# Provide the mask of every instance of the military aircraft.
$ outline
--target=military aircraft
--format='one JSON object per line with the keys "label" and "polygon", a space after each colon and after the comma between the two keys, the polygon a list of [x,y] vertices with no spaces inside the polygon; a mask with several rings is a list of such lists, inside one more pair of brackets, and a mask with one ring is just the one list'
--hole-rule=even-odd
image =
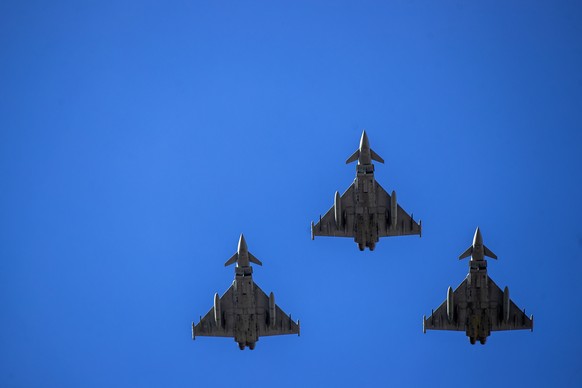
{"label": "military aircraft", "polygon": [[529,329],[533,332],[533,315],[528,318],[523,310],[522,312],[510,298],[508,286],[502,291],[487,274],[487,262],[484,255],[497,260],[496,255],[484,245],[480,229],[477,227],[472,245],[460,255],[459,260],[471,256],[469,265],[470,271],[466,278],[454,291],[449,286],[446,299],[429,318],[423,317],[423,333],[427,330],[441,330],[464,331],[469,338],[471,344],[475,344],[477,339],[483,345],[492,331]]}
{"label": "military aircraft", "polygon": [[421,235],[421,222],[417,223],[397,203],[396,192],[392,191],[391,195],[386,192],[374,178],[374,166],[372,160],[384,163],[383,159],[371,149],[367,134],[363,131],[358,149],[347,159],[346,165],[357,160],[357,175],[352,185],[340,196],[336,190],[333,207],[321,218],[317,224],[311,223],[311,233],[312,239],[317,236],[353,237],[361,252],[367,247],[373,251],[380,237],[407,235]]}
{"label": "military aircraft", "polygon": [[237,252],[224,264],[227,266],[236,263],[235,279],[230,287],[220,298],[216,292],[214,299],[214,306],[200,321],[197,325],[192,322],[192,338],[199,336],[232,337],[239,345],[240,350],[244,350],[247,345],[252,351],[260,336],[267,336],[287,334],[300,334],[300,321],[295,322],[276,305],[273,291],[268,297],[254,282],[252,278],[253,267],[249,266],[251,262],[259,265],[263,265],[255,256],[250,253],[243,235],[240,235]]}

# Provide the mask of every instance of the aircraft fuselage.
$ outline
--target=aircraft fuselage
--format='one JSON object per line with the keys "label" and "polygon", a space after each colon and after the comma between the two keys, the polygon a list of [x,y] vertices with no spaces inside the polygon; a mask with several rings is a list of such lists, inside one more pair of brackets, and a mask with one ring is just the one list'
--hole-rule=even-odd
{"label": "aircraft fuselage", "polygon": [[471,344],[478,340],[485,344],[486,338],[490,335],[491,327],[491,323],[489,319],[489,311],[490,307],[488,277],[487,270],[487,260],[470,260],[470,271],[468,275],[467,288],[467,300],[466,335],[470,338]]}
{"label": "aircraft fuselage", "polygon": [[252,277],[252,267],[236,267],[235,271],[234,290],[233,298],[235,327],[234,332],[234,340],[239,343],[239,347],[243,350],[246,345],[253,349],[258,338],[255,290],[254,283]]}
{"label": "aircraft fuselage", "polygon": [[355,208],[355,235],[354,239],[362,251],[367,245],[372,251],[379,239],[378,234],[378,230],[376,188],[376,182],[374,176],[374,164],[358,164],[357,169],[357,174],[354,184],[355,188],[354,192]]}

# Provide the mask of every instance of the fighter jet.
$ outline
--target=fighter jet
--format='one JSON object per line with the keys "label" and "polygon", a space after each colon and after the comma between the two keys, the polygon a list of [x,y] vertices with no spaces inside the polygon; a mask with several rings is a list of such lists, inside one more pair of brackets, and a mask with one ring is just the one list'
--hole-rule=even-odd
{"label": "fighter jet", "polygon": [[380,237],[407,235],[421,235],[421,222],[417,223],[397,204],[396,192],[392,191],[391,195],[386,192],[374,178],[374,166],[372,160],[384,163],[383,159],[371,149],[367,134],[363,131],[358,149],[347,159],[346,164],[358,161],[356,168],[356,178],[350,187],[340,196],[336,190],[333,207],[321,218],[317,224],[311,223],[311,233],[312,239],[317,236],[353,237],[361,252],[367,247],[373,251]]}
{"label": "fighter jet", "polygon": [[484,245],[480,230],[477,228],[474,236],[473,243],[467,250],[460,255],[459,260],[471,256],[469,265],[470,271],[466,278],[454,291],[449,286],[446,299],[429,318],[423,317],[423,333],[427,330],[442,330],[465,331],[472,345],[478,340],[484,345],[491,331],[533,329],[533,315],[528,318],[523,310],[522,312],[510,298],[508,286],[502,291],[487,274],[487,262],[484,255],[497,260],[496,255]]}
{"label": "fighter jet", "polygon": [[268,297],[254,282],[252,278],[253,267],[249,266],[251,262],[259,265],[263,265],[255,256],[250,253],[243,235],[240,235],[237,252],[224,264],[227,266],[236,263],[235,272],[235,278],[230,288],[220,297],[217,292],[214,296],[214,306],[200,321],[197,325],[192,322],[192,338],[199,336],[232,337],[238,344],[240,349],[244,350],[247,345],[252,351],[260,336],[267,336],[287,334],[300,334],[300,321],[295,322],[276,305],[273,291]]}

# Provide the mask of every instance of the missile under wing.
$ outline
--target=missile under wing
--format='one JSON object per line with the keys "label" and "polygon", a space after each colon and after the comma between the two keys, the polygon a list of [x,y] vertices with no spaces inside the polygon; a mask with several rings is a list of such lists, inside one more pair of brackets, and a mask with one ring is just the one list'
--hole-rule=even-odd
{"label": "missile under wing", "polygon": [[458,259],[462,259],[471,256],[470,265],[470,271],[465,280],[453,291],[451,287],[448,288],[446,300],[427,318],[423,317],[423,331],[430,330],[441,330],[464,331],[469,338],[471,344],[475,344],[478,339],[484,345],[491,331],[533,329],[533,316],[528,317],[510,298],[508,286],[502,291],[487,274],[487,262],[483,256],[487,256],[495,259],[498,257],[484,245],[479,228],[477,228],[472,244]]}
{"label": "missile under wing", "polygon": [[317,236],[352,237],[358,245],[360,250],[364,250],[366,246],[373,251],[380,237],[408,235],[421,235],[421,222],[417,223],[398,203],[395,190],[390,194],[374,179],[374,160],[384,163],[383,159],[375,152],[370,147],[367,135],[363,130],[359,148],[348,159],[346,163],[358,161],[356,178],[346,191],[340,196],[338,192],[335,193],[334,204],[328,211],[314,226],[313,221],[311,227],[312,239]]}
{"label": "missile under wing", "polygon": [[251,262],[259,265],[263,265],[256,257],[249,252],[243,235],[241,233],[237,252],[224,264],[227,266],[236,263],[235,274],[235,279],[229,289],[222,296],[214,295],[214,305],[198,324],[192,323],[192,335],[193,339],[197,336],[233,337],[242,351],[247,345],[252,351],[259,337],[286,334],[300,334],[300,321],[294,322],[275,302],[275,298],[272,292],[268,295],[252,280],[252,272]]}

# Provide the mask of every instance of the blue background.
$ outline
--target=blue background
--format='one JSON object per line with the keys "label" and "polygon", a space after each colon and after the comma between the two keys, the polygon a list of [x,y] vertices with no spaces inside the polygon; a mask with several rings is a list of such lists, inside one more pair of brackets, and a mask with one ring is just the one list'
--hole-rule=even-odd
{"label": "blue background", "polygon": [[[121,2],[117,1],[54,2],[2,1],[0,13],[0,387],[113,387],[274,386],[578,386],[582,381],[580,358],[581,263],[582,69],[582,6],[576,1],[493,1],[489,2],[453,1],[328,2],[312,1]],[[374,252],[359,252],[352,239],[310,238],[309,223],[331,207],[335,190],[344,191],[354,179],[354,167],[343,162],[357,148],[362,129],[367,129],[372,147],[387,163],[376,166],[376,178],[388,192],[396,189],[401,206],[423,221],[423,237],[382,238]],[[445,299],[447,286],[457,287],[467,273],[467,262],[456,259],[470,244],[476,225],[481,227],[486,245],[500,257],[489,265],[490,275],[500,287],[509,286],[515,303],[535,315],[535,331],[494,332],[485,346],[471,346],[462,332],[422,332],[421,319]],[[255,268],[255,280],[267,293],[274,290],[279,306],[302,322],[302,335],[261,338],[255,350],[241,352],[230,338],[191,338],[190,323],[211,309],[214,292],[224,293],[233,279],[233,268],[222,265],[235,252],[239,233],[244,232],[251,252],[265,264]]]}

